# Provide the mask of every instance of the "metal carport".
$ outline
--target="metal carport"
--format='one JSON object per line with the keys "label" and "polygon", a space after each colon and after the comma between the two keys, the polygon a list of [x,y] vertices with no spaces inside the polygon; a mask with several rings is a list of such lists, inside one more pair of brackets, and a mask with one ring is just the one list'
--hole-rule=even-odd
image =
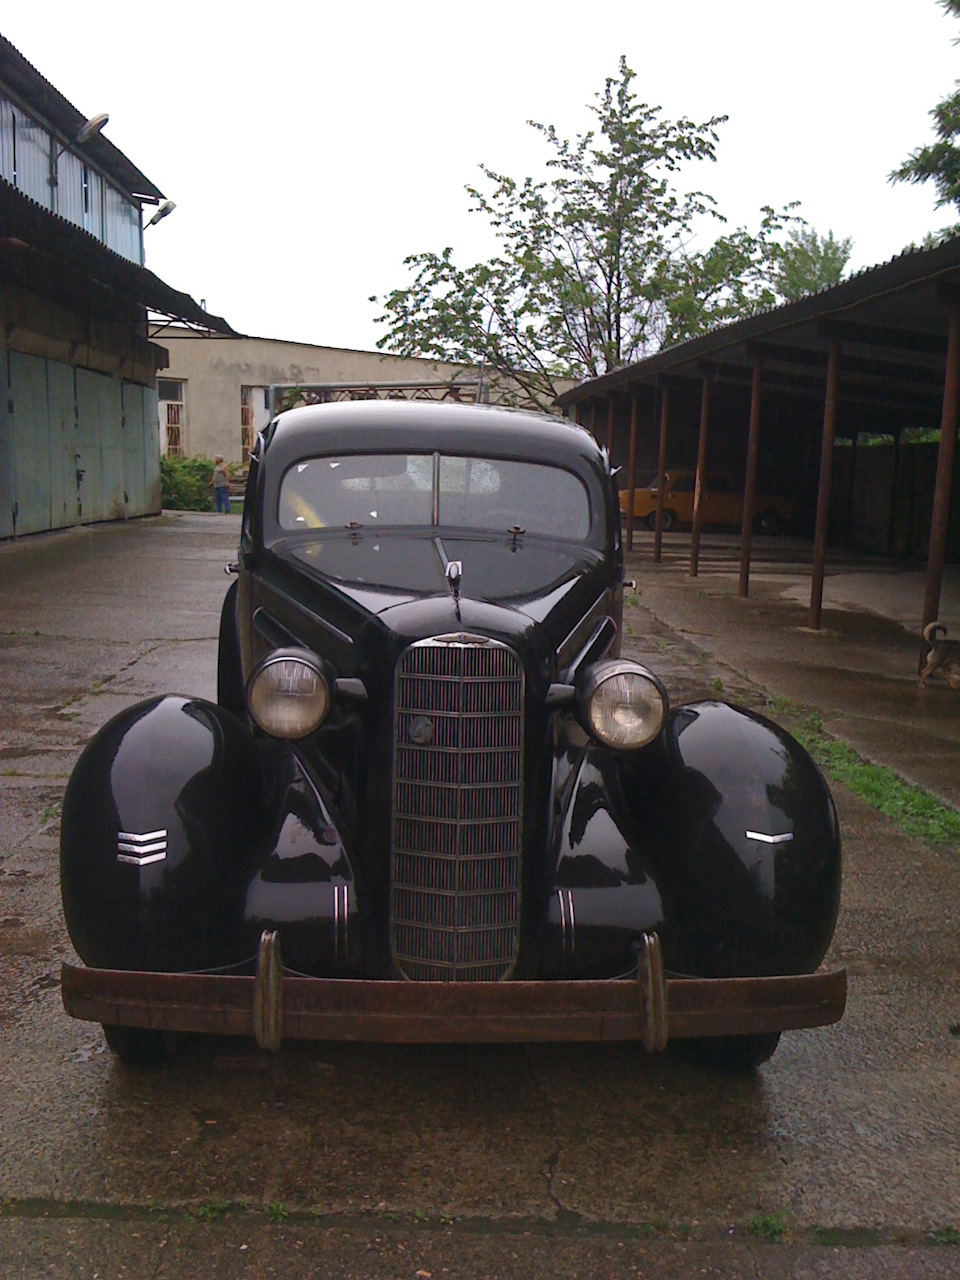
{"label": "metal carport", "polygon": [[812,421],[817,425],[810,442],[818,453],[809,626],[820,628],[835,439],[841,434],[852,441],[851,476],[858,437],[865,432],[890,432],[899,458],[903,429],[940,429],[927,556],[927,580],[922,625],[937,617],[946,549],[960,388],[960,237],[932,248],[910,251],[821,292],[731,324],[573,388],[557,399],[564,412],[606,439],[611,452],[626,453],[628,499],[627,542],[633,541],[633,501],[638,453],[643,451],[659,477],[653,559],[661,557],[663,474],[682,418],[690,445],[695,433],[697,474],[690,552],[690,573],[697,575],[702,524],[700,506],[709,448],[721,449],[743,475],[744,496],[740,567],[740,595],[748,593],[758,462],[762,447],[787,475]]}

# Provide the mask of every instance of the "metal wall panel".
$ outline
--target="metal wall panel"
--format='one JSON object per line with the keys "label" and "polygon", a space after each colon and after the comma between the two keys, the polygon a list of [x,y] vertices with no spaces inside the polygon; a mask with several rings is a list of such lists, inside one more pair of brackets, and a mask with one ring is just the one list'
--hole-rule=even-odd
{"label": "metal wall panel", "polygon": [[144,432],[142,388],[136,384],[125,382],[122,386],[122,427],[123,465],[125,508],[128,515],[137,516],[144,514],[144,491],[145,481],[144,458]]}
{"label": "metal wall panel", "polygon": [[84,523],[103,519],[101,437],[101,418],[100,385],[103,376],[86,369],[76,369],[76,394],[78,410],[77,429],[77,466],[83,473],[78,487],[81,510],[80,520]]}
{"label": "metal wall panel", "polygon": [[17,187],[28,196],[47,208],[51,208],[52,196],[50,178],[51,136],[47,129],[19,110],[15,109],[15,127]]}
{"label": "metal wall panel", "polygon": [[13,511],[14,496],[13,489],[13,463],[12,418],[8,413],[8,354],[5,350],[0,355],[0,424],[0,538],[9,537],[14,534]]}
{"label": "metal wall panel", "polygon": [[75,409],[75,376],[73,367],[55,361],[47,360],[47,378],[51,449],[51,523],[54,528],[74,525],[79,522],[78,501],[78,486],[76,478],[77,427]]}
{"label": "metal wall panel", "polygon": [[13,105],[6,99],[0,96],[0,175],[10,183],[14,184],[14,150],[13,127]]}
{"label": "metal wall panel", "polygon": [[121,383],[105,375],[97,375],[99,381],[102,475],[102,519],[108,520],[125,519],[127,514],[124,496],[124,470],[121,392]]}
{"label": "metal wall panel", "polygon": [[104,239],[107,246],[125,258],[139,264],[141,259],[140,215],[138,209],[133,205],[114,187],[109,183],[105,183],[105,216]]}
{"label": "metal wall panel", "polygon": [[56,213],[79,227],[84,227],[84,166],[80,158],[68,151],[63,151],[57,160]]}
{"label": "metal wall panel", "polygon": [[14,488],[15,532],[22,535],[51,528],[51,438],[48,403],[46,359],[10,351],[9,356],[9,396],[13,406]]}
{"label": "metal wall panel", "polygon": [[141,387],[143,399],[144,441],[145,513],[160,513],[162,504],[161,499],[160,456],[161,447],[158,418],[158,398],[156,389]]}

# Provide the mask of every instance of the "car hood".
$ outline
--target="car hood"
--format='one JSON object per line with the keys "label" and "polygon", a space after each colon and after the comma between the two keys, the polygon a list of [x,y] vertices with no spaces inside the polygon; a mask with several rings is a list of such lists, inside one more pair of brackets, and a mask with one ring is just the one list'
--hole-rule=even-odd
{"label": "car hood", "polygon": [[325,579],[368,614],[378,615],[396,606],[435,596],[451,597],[451,589],[445,575],[445,561],[461,561],[460,593],[463,599],[495,604],[524,613],[531,621],[542,622],[592,570],[599,570],[604,562],[599,550],[551,539],[496,534],[400,536],[385,534],[338,535],[298,542],[283,549],[281,556],[294,566]]}

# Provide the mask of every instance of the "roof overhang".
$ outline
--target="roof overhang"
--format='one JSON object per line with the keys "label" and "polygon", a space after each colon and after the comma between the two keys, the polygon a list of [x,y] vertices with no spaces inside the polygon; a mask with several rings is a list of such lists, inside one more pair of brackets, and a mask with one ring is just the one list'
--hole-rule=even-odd
{"label": "roof overhang", "polygon": [[942,400],[950,305],[960,301],[960,236],[931,249],[913,250],[820,292],[717,329],[611,373],[579,384],[557,398],[563,408],[614,394],[626,394],[675,379],[699,379],[709,372],[721,382],[749,384],[756,358],[764,360],[764,390],[787,397],[822,396],[828,354],[833,338],[842,341],[843,396],[847,401],[906,411],[923,417],[937,417]]}
{"label": "roof overhang", "polygon": [[[0,83],[7,87],[28,109],[32,109],[67,139],[75,139],[87,118],[75,107],[5,38],[0,35]],[[127,193],[146,203],[159,203],[165,196],[114,144],[98,133],[83,144],[83,152],[110,178]]]}
{"label": "roof overhang", "polygon": [[118,255],[87,232],[46,209],[0,178],[0,279],[81,312],[108,320],[131,322],[141,318],[143,308],[206,330],[236,336],[224,319],[208,314],[187,294],[175,290],[149,270]]}

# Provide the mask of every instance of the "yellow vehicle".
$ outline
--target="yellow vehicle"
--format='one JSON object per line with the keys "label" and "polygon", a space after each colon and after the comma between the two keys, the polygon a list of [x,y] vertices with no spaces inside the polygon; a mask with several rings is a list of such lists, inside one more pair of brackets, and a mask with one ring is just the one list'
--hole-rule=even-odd
{"label": "yellow vehicle", "polygon": [[[701,501],[701,520],[704,525],[741,527],[743,518],[743,487],[729,474],[706,472]],[[689,468],[671,468],[665,472],[662,529],[667,531],[680,523],[692,523],[696,472]],[[775,495],[756,493],[754,527],[757,532],[774,535],[781,534],[793,517],[794,503]],[[657,478],[656,474],[646,477],[634,490],[634,518],[642,520],[652,529],[655,524],[657,497]],[[619,497],[621,512],[626,515],[628,508],[628,490],[622,489]]]}

